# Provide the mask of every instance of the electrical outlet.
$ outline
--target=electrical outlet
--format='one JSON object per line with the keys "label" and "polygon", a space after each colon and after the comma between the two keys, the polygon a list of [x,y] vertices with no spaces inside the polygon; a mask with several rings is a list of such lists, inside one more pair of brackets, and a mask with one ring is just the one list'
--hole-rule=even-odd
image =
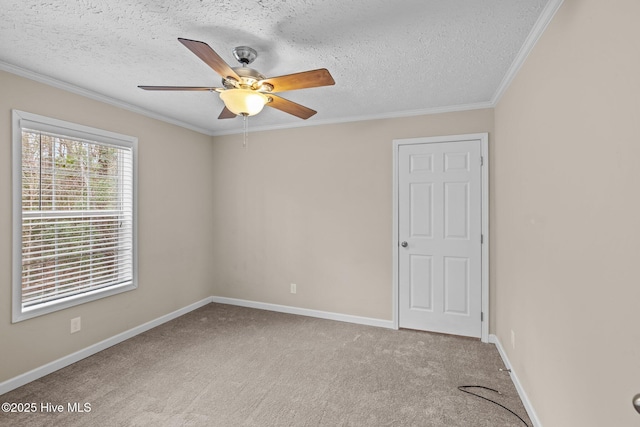
{"label": "electrical outlet", "polygon": [[290,287],[290,291],[292,294],[296,294],[297,290],[296,288],[296,284],[295,283],[291,283]]}
{"label": "electrical outlet", "polygon": [[70,327],[70,331],[72,334],[80,331],[81,329],[81,317],[78,317],[71,319]]}
{"label": "electrical outlet", "polygon": [[511,331],[511,344],[513,349],[515,349],[515,333],[512,329]]}

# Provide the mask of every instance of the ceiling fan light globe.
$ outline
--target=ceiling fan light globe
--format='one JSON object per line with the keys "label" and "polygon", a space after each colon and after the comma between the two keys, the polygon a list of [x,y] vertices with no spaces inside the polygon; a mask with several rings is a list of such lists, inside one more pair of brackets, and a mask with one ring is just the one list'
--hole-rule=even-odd
{"label": "ceiling fan light globe", "polygon": [[268,97],[265,95],[259,92],[247,89],[229,89],[220,93],[220,97],[223,101],[226,107],[232,112],[237,115],[245,115],[250,116],[258,114],[263,108],[268,101]]}

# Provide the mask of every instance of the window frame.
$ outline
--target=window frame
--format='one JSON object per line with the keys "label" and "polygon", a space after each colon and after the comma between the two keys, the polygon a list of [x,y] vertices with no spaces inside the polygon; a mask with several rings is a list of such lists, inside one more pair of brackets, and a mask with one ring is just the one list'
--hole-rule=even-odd
{"label": "window frame", "polygon": [[[137,226],[137,213],[138,209],[137,196],[137,160],[138,138],[121,134],[13,109],[12,114],[12,223],[12,324],[21,321],[136,289],[138,285]],[[133,201],[132,222],[132,280],[121,284],[113,285],[80,294],[73,295],[42,303],[25,309],[22,302],[22,157],[22,132],[24,128],[59,134],[74,139],[86,140],[113,146],[125,147],[131,150],[132,158],[132,197]],[[23,125],[29,123],[28,127]]]}

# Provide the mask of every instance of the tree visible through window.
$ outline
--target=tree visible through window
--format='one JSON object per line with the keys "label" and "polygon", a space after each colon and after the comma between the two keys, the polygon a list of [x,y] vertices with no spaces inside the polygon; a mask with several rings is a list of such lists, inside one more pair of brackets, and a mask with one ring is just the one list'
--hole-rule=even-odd
{"label": "tree visible through window", "polygon": [[20,124],[21,175],[20,180],[21,241],[20,256],[20,313],[25,314],[32,310],[36,311],[62,303],[67,306],[83,301],[83,297],[96,296],[102,290],[134,286],[133,146],[113,144],[89,139],[97,135],[88,134],[86,138],[78,138],[83,133],[73,132],[73,136],[65,135],[64,128],[57,132],[46,131],[52,126],[39,126],[37,122],[22,120]]}

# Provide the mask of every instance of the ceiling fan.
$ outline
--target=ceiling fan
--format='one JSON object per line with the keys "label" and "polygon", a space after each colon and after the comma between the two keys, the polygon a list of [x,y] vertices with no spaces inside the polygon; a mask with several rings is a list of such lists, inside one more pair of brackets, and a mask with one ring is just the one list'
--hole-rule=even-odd
{"label": "ceiling fan", "polygon": [[223,119],[233,118],[238,115],[247,116],[258,114],[265,105],[269,106],[303,119],[307,119],[314,115],[316,111],[276,95],[274,93],[307,88],[334,85],[335,82],[327,69],[318,69],[275,77],[267,78],[254,69],[247,67],[257,58],[257,52],[252,48],[245,46],[236,47],[233,51],[235,57],[243,66],[231,68],[207,43],[181,38],[177,38],[181,43],[208,65],[222,77],[222,87],[161,86],[137,86],[145,90],[170,91],[201,91],[218,92],[225,106],[218,118]]}

